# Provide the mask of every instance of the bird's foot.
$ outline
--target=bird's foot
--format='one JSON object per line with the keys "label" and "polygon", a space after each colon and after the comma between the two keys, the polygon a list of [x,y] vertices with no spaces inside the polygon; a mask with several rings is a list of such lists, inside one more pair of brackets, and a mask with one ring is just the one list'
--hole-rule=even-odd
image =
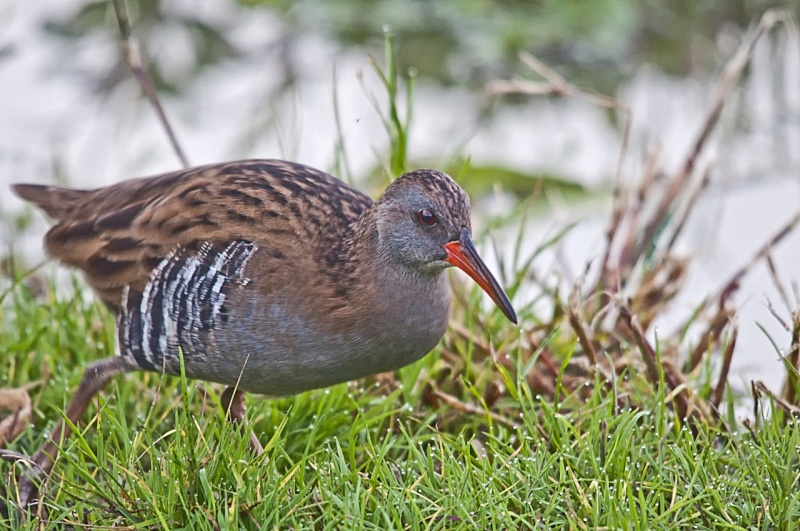
{"label": "bird's foot", "polygon": [[[243,392],[234,387],[228,387],[223,392],[221,396],[221,403],[224,410],[226,411],[229,421],[237,423],[242,431],[247,429],[244,418],[246,412],[245,397]],[[263,447],[253,431],[249,429],[250,448],[257,455],[263,454]]]}

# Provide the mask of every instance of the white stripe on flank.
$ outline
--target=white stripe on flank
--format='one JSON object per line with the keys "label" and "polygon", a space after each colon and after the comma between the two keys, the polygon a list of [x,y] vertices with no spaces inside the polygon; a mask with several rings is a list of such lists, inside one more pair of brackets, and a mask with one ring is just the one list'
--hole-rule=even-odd
{"label": "white stripe on flank", "polygon": [[144,368],[157,369],[164,367],[170,372],[178,365],[178,347],[182,348],[185,355],[204,355],[215,348],[209,336],[219,324],[218,319],[227,298],[226,293],[229,282],[244,287],[250,280],[244,276],[245,267],[258,248],[254,243],[240,241],[229,244],[223,251],[218,252],[209,244],[204,244],[195,256],[188,256],[182,248],[174,250],[157,265],[143,291],[139,303],[131,306],[129,288],[124,287],[122,297],[122,310],[118,319],[118,353],[132,359]]}

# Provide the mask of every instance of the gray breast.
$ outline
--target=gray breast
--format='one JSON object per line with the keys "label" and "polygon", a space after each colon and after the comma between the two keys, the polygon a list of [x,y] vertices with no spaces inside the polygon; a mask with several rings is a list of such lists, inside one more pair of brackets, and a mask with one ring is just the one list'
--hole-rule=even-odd
{"label": "gray breast", "polygon": [[[426,280],[423,285],[405,278],[406,285],[380,283],[388,293],[373,292],[376,301],[364,301],[351,311],[336,312],[328,316],[324,323],[303,314],[298,308],[313,304],[310,300],[304,304],[286,299],[266,303],[252,291],[245,289],[232,312],[231,318],[217,335],[219,350],[226,355],[217,368],[227,380],[236,379],[243,390],[268,395],[286,395],[323,387],[399,368],[414,362],[432,350],[444,334],[448,319],[450,295],[446,276]],[[220,381],[220,374],[216,374],[216,381]]]}

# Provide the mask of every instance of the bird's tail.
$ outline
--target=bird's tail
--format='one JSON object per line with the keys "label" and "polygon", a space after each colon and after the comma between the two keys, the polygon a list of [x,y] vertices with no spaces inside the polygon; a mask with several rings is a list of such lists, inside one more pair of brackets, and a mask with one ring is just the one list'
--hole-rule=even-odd
{"label": "bird's tail", "polygon": [[24,200],[34,204],[50,217],[56,220],[62,220],[82,202],[89,191],[68,189],[56,186],[29,184],[15,184],[11,186],[12,191],[19,197]]}

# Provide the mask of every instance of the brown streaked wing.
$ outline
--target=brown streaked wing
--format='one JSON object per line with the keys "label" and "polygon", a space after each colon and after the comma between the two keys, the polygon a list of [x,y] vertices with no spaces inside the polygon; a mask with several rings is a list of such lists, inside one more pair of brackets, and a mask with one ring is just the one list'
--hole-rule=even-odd
{"label": "brown streaked wing", "polygon": [[[284,255],[300,252],[325,253],[331,241],[341,239],[343,232],[373,203],[368,197],[322,172],[297,164],[280,161],[256,160],[208,166],[147,178],[132,180],[92,191],[70,191],[70,208],[49,205],[47,199],[34,201],[47,212],[60,212],[59,221],[45,237],[48,252],[61,261],[84,271],[90,284],[110,307],[117,310],[123,286],[130,285],[132,291],[141,291],[149,279],[152,269],[177,246],[196,251],[205,241],[222,248],[235,240],[250,241]],[[53,203],[66,197],[53,192]]]}

